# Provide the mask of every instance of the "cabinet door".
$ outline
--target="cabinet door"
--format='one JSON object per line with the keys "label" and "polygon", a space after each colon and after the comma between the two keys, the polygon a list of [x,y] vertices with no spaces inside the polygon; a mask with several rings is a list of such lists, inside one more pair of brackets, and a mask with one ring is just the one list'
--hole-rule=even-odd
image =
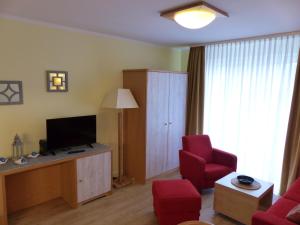
{"label": "cabinet door", "polygon": [[111,152],[107,152],[92,156],[81,158],[77,160],[77,192],[78,202],[83,202],[101,195],[110,191],[111,189]]}
{"label": "cabinet door", "polygon": [[169,103],[169,119],[168,123],[169,127],[168,132],[168,146],[167,165],[167,169],[169,170],[177,168],[179,165],[179,151],[182,147],[182,137],[185,133],[186,108],[187,84],[187,74],[170,74]]}
{"label": "cabinet door", "polygon": [[146,178],[150,178],[158,175],[165,171],[166,171],[167,159],[167,140],[168,122],[168,118],[169,78],[169,73],[149,72],[147,79],[147,117],[146,152]]}

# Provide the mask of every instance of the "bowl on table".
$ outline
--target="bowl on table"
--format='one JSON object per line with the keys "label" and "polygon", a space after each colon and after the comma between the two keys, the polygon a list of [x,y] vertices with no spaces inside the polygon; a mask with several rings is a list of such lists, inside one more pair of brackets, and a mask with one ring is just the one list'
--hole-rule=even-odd
{"label": "bowl on table", "polygon": [[238,178],[237,179],[239,182],[240,183],[244,185],[251,185],[254,181],[255,180],[251,177],[244,175],[240,175],[236,177]]}

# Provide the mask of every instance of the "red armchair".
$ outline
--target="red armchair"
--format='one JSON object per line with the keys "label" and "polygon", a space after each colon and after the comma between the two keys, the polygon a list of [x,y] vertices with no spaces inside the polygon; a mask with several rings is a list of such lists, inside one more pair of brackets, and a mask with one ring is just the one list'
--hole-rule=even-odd
{"label": "red armchair", "polygon": [[215,187],[214,186],[215,181],[219,179],[236,170],[237,162],[237,158],[235,155],[213,148],[212,148],[210,140],[208,135],[191,135],[182,137],[183,149],[179,151],[180,167],[180,172],[183,178],[190,180],[195,187],[199,190]]}

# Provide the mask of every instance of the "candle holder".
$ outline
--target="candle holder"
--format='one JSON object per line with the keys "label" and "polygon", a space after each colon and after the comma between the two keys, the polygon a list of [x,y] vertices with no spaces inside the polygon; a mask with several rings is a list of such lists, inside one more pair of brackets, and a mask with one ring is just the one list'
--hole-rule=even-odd
{"label": "candle holder", "polygon": [[14,163],[19,164],[26,164],[27,162],[25,158],[24,157],[23,147],[23,143],[17,133],[16,136],[14,138],[12,145],[12,159]]}

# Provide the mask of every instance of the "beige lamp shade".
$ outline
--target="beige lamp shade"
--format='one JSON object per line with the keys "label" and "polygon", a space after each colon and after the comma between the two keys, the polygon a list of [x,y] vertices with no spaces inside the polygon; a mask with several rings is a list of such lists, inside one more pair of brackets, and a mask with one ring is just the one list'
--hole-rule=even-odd
{"label": "beige lamp shade", "polygon": [[115,90],[112,90],[114,91],[108,93],[104,98],[101,105],[104,108],[125,109],[132,108],[138,108],[138,105],[130,90],[131,89],[125,89],[119,88]]}

